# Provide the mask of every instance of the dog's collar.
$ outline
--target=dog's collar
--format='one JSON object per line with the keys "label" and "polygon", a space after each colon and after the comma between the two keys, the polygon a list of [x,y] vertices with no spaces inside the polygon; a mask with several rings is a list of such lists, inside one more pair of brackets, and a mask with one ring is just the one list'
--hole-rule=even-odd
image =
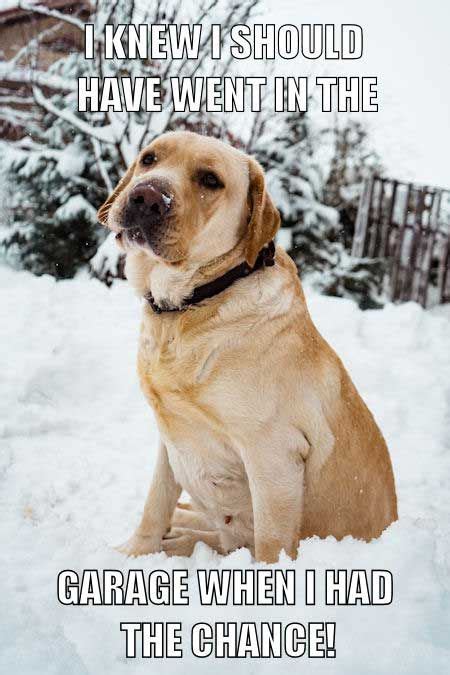
{"label": "dog's collar", "polygon": [[275,264],[275,245],[272,239],[259,253],[253,267],[249,266],[247,262],[243,262],[229,270],[219,277],[209,282],[195,288],[192,293],[188,298],[184,299],[181,305],[177,307],[169,307],[157,304],[150,291],[145,297],[151,308],[156,313],[175,312],[184,310],[224,291],[236,281],[249,275],[260,268],[272,266]]}

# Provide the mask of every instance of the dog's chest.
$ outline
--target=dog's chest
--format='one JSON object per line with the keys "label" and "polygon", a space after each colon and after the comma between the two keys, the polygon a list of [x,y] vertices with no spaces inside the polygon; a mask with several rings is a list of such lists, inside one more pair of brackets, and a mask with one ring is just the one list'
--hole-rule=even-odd
{"label": "dog's chest", "polygon": [[220,426],[219,421],[220,413],[218,401],[209,396],[211,379],[217,380],[216,376],[221,368],[219,360],[223,358],[224,350],[220,340],[211,335],[192,340],[180,338],[176,330],[170,331],[170,323],[168,328],[155,334],[144,327],[141,334],[138,359],[138,371],[142,388],[154,411],[161,431],[167,436],[184,439],[188,430],[196,426],[203,429]]}

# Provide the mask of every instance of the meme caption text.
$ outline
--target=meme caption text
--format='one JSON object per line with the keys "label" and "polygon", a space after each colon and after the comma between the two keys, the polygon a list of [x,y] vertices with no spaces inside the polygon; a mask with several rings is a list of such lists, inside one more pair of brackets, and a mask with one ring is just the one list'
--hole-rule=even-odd
{"label": "meme caption text", "polygon": [[[162,76],[132,77],[124,73],[121,77],[79,77],[78,82],[78,108],[80,112],[160,112],[168,96],[175,112],[198,112],[203,108],[209,113],[260,111],[268,99],[274,112],[307,112],[313,88],[323,112],[378,112],[378,80],[376,76],[273,76],[246,76],[242,75],[171,77],[166,82]],[[278,59],[290,61],[301,57],[306,69],[312,61],[346,61],[360,59],[363,55],[363,28],[356,24],[318,24],[284,25],[278,28],[273,24],[235,25],[231,29],[225,45],[220,24],[213,24],[207,45],[202,37],[202,24],[152,24],[106,25],[101,35],[97,35],[93,24],[85,24],[85,59],[94,59],[100,50],[102,59],[141,59],[152,63],[166,60],[179,61],[181,66],[185,60],[201,62],[205,48],[212,63],[228,58],[237,63],[252,59],[269,65]]]}
{"label": "meme caption text", "polygon": [[[113,606],[184,606],[190,603],[190,586],[195,584],[201,606],[252,606],[257,607],[280,606],[295,606],[299,601],[306,606],[313,606],[319,601],[327,606],[390,605],[393,599],[393,577],[389,570],[365,570],[327,569],[324,575],[324,598],[317,598],[316,570],[305,570],[303,578],[297,585],[296,570],[250,569],[197,570],[196,577],[189,578],[187,570],[155,570],[148,572],[133,568],[125,573],[119,570],[85,570],[80,574],[72,570],[65,570],[59,573],[57,583],[58,600],[63,605],[85,606],[90,605]],[[315,622],[217,622],[200,622],[190,625],[190,635],[184,640],[182,622],[146,621],[121,621],[120,630],[124,635],[126,658],[182,658],[187,640],[191,654],[199,658],[279,658],[286,656],[293,658],[336,658],[336,622],[326,621]]]}

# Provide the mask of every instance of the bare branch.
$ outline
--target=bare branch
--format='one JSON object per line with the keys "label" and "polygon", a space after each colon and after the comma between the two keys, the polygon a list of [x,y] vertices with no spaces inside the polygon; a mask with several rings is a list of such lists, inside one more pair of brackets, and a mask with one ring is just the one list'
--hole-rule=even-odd
{"label": "bare branch", "polygon": [[[181,64],[175,63],[170,59],[166,68],[161,77],[162,82],[166,81],[173,67],[176,66],[177,75],[180,77],[183,70],[190,61],[187,56],[182,60]],[[208,35],[202,42],[199,49],[200,57],[194,71],[189,75],[191,75],[197,71],[203,63],[207,55],[206,45],[210,39],[212,29],[210,26]],[[211,0],[210,4],[204,10],[201,14],[192,21],[193,24],[202,24],[203,21],[206,15],[210,13],[218,3],[219,0]]]}
{"label": "bare branch", "polygon": [[[10,123],[17,126],[29,126],[30,120],[30,115],[28,111],[20,111],[16,109],[12,109],[8,107],[4,109],[0,106],[0,119]],[[32,122],[36,122],[35,118]]]}
{"label": "bare branch", "polygon": [[50,9],[44,6],[25,2],[19,2],[18,7],[33,13],[51,17],[76,27],[78,29],[84,33],[85,27],[85,23],[76,17],[68,15],[53,9]]}
{"label": "bare branch", "polygon": [[34,100],[30,97],[24,96],[17,96],[5,94],[0,93],[0,104],[13,105],[25,105],[32,104]]}
{"label": "bare branch", "polygon": [[113,17],[117,8],[119,1],[120,0],[115,0],[111,6],[109,14],[104,23],[103,29],[104,31],[104,26],[112,22],[112,17]]}
{"label": "bare branch", "polygon": [[42,93],[35,85],[33,88],[33,95],[37,104],[48,112],[65,121],[69,124],[77,129],[82,133],[90,138],[94,138],[100,142],[114,145],[115,140],[110,138],[110,127],[105,127],[101,128],[92,126],[88,123],[78,117],[68,109],[62,110],[58,108],[48,99]]}
{"label": "bare branch", "polygon": [[[233,3],[229,12],[222,24],[225,28],[222,34],[222,43],[228,37],[234,24],[241,23],[246,23],[255,8],[258,4],[259,0],[248,0],[246,4],[242,7],[238,2]],[[192,79],[203,65],[208,55],[208,50],[205,48],[211,34],[211,26],[210,28],[207,37],[202,43],[202,53],[200,57],[197,61],[192,71],[187,75]],[[233,59],[231,55],[225,61],[221,71],[223,76],[228,70]],[[202,18],[213,9],[219,0],[213,0],[205,11],[201,14],[200,18]],[[185,58],[181,65],[177,66],[177,77],[183,77],[182,71],[188,62]],[[170,66],[166,69],[165,78],[169,74],[171,66],[173,62],[170,62]],[[174,112],[172,109],[167,124],[171,121],[174,116]],[[237,9],[241,9],[241,13],[236,17],[235,14]],[[165,108],[170,108],[171,103],[170,101]],[[193,23],[199,23],[198,17]],[[191,113],[188,114],[186,119],[190,117]]]}
{"label": "bare branch", "polygon": [[91,136],[90,138],[99,172],[103,180],[107,190],[109,194],[113,191],[113,187],[111,182],[107,171],[104,165],[101,155],[101,150],[99,142]]}
{"label": "bare branch", "polygon": [[67,79],[54,74],[49,74],[43,71],[34,71],[30,68],[17,68],[11,69],[9,62],[4,63],[0,63],[0,80],[5,83],[18,84],[37,84],[39,87],[61,92],[68,92],[77,91],[77,87],[76,83]]}
{"label": "bare branch", "polygon": [[128,15],[128,22],[129,24],[133,24],[134,23],[133,21],[135,9],[135,0],[131,0]]}

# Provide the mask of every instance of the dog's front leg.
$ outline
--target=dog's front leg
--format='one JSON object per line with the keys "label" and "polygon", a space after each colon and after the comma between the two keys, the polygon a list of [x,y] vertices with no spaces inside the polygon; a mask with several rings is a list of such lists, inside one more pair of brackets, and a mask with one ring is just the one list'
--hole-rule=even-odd
{"label": "dog's front leg", "polygon": [[304,486],[304,462],[299,452],[284,452],[280,447],[267,447],[267,442],[247,448],[242,454],[248,478],[252,501],[254,524],[255,560],[270,563],[277,562],[282,548],[291,558],[296,558],[302,518]]}
{"label": "dog's front leg", "polygon": [[172,516],[182,489],[176,482],[169,461],[165,445],[161,441],[156,465],[149,492],[145,503],[143,515],[140,524],[135,533],[124,545],[120,546],[118,550],[130,556],[138,556],[162,551],[162,539],[170,527]]}

